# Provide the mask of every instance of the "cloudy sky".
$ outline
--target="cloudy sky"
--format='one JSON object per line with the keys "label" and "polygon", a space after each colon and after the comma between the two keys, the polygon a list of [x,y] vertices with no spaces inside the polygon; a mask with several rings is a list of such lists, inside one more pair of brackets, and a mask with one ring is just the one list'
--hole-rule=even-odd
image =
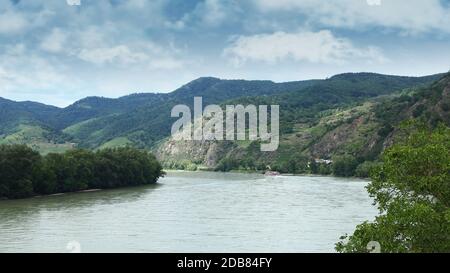
{"label": "cloudy sky", "polygon": [[402,75],[424,75],[448,71],[450,67],[450,0],[172,0],[0,0],[0,97],[17,100],[32,100],[60,106],[65,106],[85,96],[117,97],[136,92],[168,92],[198,77],[211,76],[228,79],[268,79],[276,81],[286,81],[328,77],[337,73],[366,71]]}

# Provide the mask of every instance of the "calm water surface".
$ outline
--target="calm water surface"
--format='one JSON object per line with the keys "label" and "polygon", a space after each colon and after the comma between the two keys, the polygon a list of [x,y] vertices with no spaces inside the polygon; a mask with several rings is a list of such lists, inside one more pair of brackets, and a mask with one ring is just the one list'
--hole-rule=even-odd
{"label": "calm water surface", "polygon": [[342,234],[353,232],[356,224],[373,219],[377,212],[365,189],[367,181],[320,177],[278,177],[266,178],[260,175],[238,174],[171,172],[156,185],[142,187],[34,198],[23,200],[0,201],[0,252],[68,252],[67,243],[74,241],[79,242],[82,252],[330,252]]}

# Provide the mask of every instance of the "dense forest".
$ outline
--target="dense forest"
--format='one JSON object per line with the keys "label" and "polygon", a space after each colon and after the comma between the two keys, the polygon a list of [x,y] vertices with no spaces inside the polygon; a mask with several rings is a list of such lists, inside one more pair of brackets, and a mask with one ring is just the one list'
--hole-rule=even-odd
{"label": "dense forest", "polygon": [[43,157],[39,153],[24,145],[0,145],[0,199],[8,199],[23,198],[38,195],[72,192],[93,189],[105,189],[128,186],[142,185],[155,183],[163,174],[161,166],[154,156],[147,152],[128,147],[124,148],[105,149],[96,152],[78,149],[71,150],[61,154],[51,153]]}

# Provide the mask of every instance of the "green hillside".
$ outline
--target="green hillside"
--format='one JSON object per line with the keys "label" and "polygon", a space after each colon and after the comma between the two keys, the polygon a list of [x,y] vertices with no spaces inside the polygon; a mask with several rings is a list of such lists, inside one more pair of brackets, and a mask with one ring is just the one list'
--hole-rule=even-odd
{"label": "green hillside", "polygon": [[[422,89],[443,76],[437,75],[422,77],[407,77],[383,75],[370,73],[348,73],[335,76],[328,79],[279,83],[268,81],[223,80],[214,78],[199,78],[170,93],[165,94],[141,93],[114,99],[98,97],[87,97],[65,108],[59,108],[31,102],[16,102],[0,98],[0,143],[17,144],[26,144],[43,153],[63,151],[75,147],[98,149],[131,145],[139,148],[154,149],[169,168],[187,165],[203,166],[225,170],[237,168],[252,169],[271,167],[286,170],[303,169],[291,162],[306,162],[305,158],[331,158],[339,155],[350,154],[357,157],[359,161],[374,160],[385,145],[396,124],[410,114],[406,109],[399,113],[390,113],[404,105],[414,108],[414,115],[425,116],[432,120],[444,112],[426,105],[431,98],[426,98]],[[172,143],[169,137],[171,126],[176,119],[170,117],[171,108],[178,104],[193,105],[193,96],[202,96],[204,104],[278,104],[281,108],[281,125],[282,139],[278,152],[260,154],[259,143],[251,141],[211,143]],[[424,106],[409,105],[422,100]],[[446,109],[445,101],[442,107]]]}
{"label": "green hillside", "polygon": [[[450,126],[449,108],[450,102],[449,75],[432,84],[416,81],[410,78],[405,81],[411,81],[412,87],[401,82],[388,84],[383,76],[372,78],[367,74],[348,74],[335,77],[299,92],[291,92],[269,97],[248,98],[227,102],[233,104],[261,103],[266,104],[279,104],[281,108],[281,135],[279,148],[275,153],[260,152],[259,141],[251,142],[179,142],[169,139],[158,147],[157,152],[159,157],[168,168],[183,168],[194,165],[225,171],[234,169],[247,170],[264,170],[269,167],[282,172],[296,173],[311,172],[327,174],[331,172],[331,166],[310,166],[317,161],[324,160],[354,160],[354,171],[359,164],[363,176],[365,167],[376,162],[380,154],[386,147],[391,145],[401,122],[413,118],[422,119],[433,125],[443,122]],[[354,80],[362,75],[367,80]],[[428,79],[435,80],[435,76]]]}
{"label": "green hillside", "polygon": [[[317,82],[311,81],[283,83],[276,83],[269,81],[222,80],[214,78],[199,78],[169,94],[147,95],[134,95],[117,99],[114,109],[103,110],[104,115],[86,115],[82,123],[74,124],[64,131],[73,136],[82,147],[96,148],[116,138],[126,138],[139,148],[150,148],[157,142],[170,134],[171,125],[175,120],[170,115],[172,107],[178,104],[192,105],[194,96],[202,96],[204,104],[219,103],[225,100],[258,94],[265,95],[280,93],[284,91],[300,90]],[[86,110],[80,108],[79,102],[69,107],[71,112],[76,107],[78,111],[92,113],[94,108]],[[146,96],[137,102],[133,99],[137,96]]]}

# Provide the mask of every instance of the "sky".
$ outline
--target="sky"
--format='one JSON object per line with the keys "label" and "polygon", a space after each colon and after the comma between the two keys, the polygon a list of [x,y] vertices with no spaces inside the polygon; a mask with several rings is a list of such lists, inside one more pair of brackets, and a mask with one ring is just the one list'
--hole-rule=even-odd
{"label": "sky", "polygon": [[210,76],[226,79],[272,80],[278,82],[325,78],[344,72],[374,72],[386,74],[417,76],[445,72],[450,70],[450,0],[172,0],[0,0],[0,97],[21,101],[30,100],[63,107],[87,96],[117,97],[138,92],[169,92],[199,77]]}

